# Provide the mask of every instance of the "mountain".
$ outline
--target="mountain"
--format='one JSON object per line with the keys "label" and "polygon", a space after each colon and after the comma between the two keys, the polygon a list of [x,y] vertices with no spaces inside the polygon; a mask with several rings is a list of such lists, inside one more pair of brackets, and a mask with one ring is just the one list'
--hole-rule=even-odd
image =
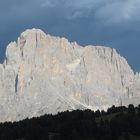
{"label": "mountain", "polygon": [[29,29],[22,33],[16,42],[11,42],[7,48],[4,63],[0,65],[0,122],[9,121],[17,121],[27,117],[29,118],[46,114],[55,114],[60,111],[79,109],[106,109],[112,105],[127,105],[131,103],[136,105],[139,104],[140,96],[140,74],[138,73],[135,75],[125,59],[118,54],[115,49],[101,46],[93,46],[89,45],[84,47],[80,46],[76,43],[70,43],[67,39],[51,36],[38,29]]}

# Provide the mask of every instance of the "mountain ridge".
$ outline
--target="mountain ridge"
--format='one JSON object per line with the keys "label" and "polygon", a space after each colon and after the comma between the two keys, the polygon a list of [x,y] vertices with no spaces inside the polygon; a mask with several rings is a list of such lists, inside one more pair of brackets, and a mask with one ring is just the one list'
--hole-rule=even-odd
{"label": "mountain ridge", "polygon": [[139,104],[139,92],[140,78],[139,74],[135,74],[125,59],[116,52],[116,50],[108,47],[87,45],[86,47],[79,46],[76,42],[70,43],[66,38],[54,37],[45,33],[39,29],[29,29],[22,33],[16,42],[11,42],[6,49],[6,56],[3,64],[0,64],[0,86],[1,92],[0,97],[1,101],[0,108],[0,113],[4,113],[0,117],[0,121],[13,121],[42,115],[47,113],[50,114],[54,114],[61,111],[77,109],[84,109],[88,108],[93,110],[96,109],[106,109],[112,105],[127,105],[130,103]]}

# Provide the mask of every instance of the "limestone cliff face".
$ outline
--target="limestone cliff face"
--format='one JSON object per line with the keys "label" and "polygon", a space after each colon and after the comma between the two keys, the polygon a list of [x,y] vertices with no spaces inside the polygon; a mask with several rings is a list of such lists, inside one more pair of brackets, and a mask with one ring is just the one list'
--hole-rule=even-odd
{"label": "limestone cliff face", "polygon": [[66,110],[81,109],[89,108],[90,109],[105,109],[113,104],[118,105],[122,104],[125,105],[132,103],[138,104],[140,96],[139,94],[140,78],[139,74],[135,75],[125,59],[118,54],[115,49],[99,46],[90,46],[82,47],[75,43],[70,43],[66,38],[53,37],[38,29],[30,29],[32,30],[27,30],[21,34],[17,41],[9,44],[6,50],[6,55],[4,63],[0,65],[0,91],[1,89],[0,98],[0,121],[13,121],[23,119],[27,117],[39,116],[48,113],[55,113]]}

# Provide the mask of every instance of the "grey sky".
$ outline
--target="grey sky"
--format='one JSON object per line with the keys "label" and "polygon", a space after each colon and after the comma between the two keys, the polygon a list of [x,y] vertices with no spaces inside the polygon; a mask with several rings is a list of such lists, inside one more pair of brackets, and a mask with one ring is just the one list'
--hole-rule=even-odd
{"label": "grey sky", "polygon": [[11,0],[13,1],[5,0],[0,0],[0,54],[0,61],[3,62],[5,48],[10,41],[16,40],[21,32],[28,28],[41,28],[46,32],[53,35],[63,36],[67,38],[71,41],[76,41],[83,46],[88,44],[109,46],[117,49],[120,54],[127,58],[128,62],[136,71],[140,71],[140,65],[139,61],[140,55],[140,15],[140,0],[78,0],[23,0],[25,1],[17,0]]}

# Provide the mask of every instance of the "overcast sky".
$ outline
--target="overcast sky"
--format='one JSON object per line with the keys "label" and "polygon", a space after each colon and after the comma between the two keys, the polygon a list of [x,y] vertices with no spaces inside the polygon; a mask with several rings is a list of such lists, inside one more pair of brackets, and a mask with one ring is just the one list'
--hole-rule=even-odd
{"label": "overcast sky", "polygon": [[89,44],[98,45],[102,45],[111,47],[116,48],[117,51],[128,60],[128,62],[132,67],[136,71],[140,71],[140,17],[140,0],[0,0],[0,58],[0,62],[3,62],[5,49],[8,43],[17,39],[17,38],[21,32],[28,28],[39,28],[52,35],[63,36],[67,38],[71,41],[77,41],[79,44],[84,46]]}

